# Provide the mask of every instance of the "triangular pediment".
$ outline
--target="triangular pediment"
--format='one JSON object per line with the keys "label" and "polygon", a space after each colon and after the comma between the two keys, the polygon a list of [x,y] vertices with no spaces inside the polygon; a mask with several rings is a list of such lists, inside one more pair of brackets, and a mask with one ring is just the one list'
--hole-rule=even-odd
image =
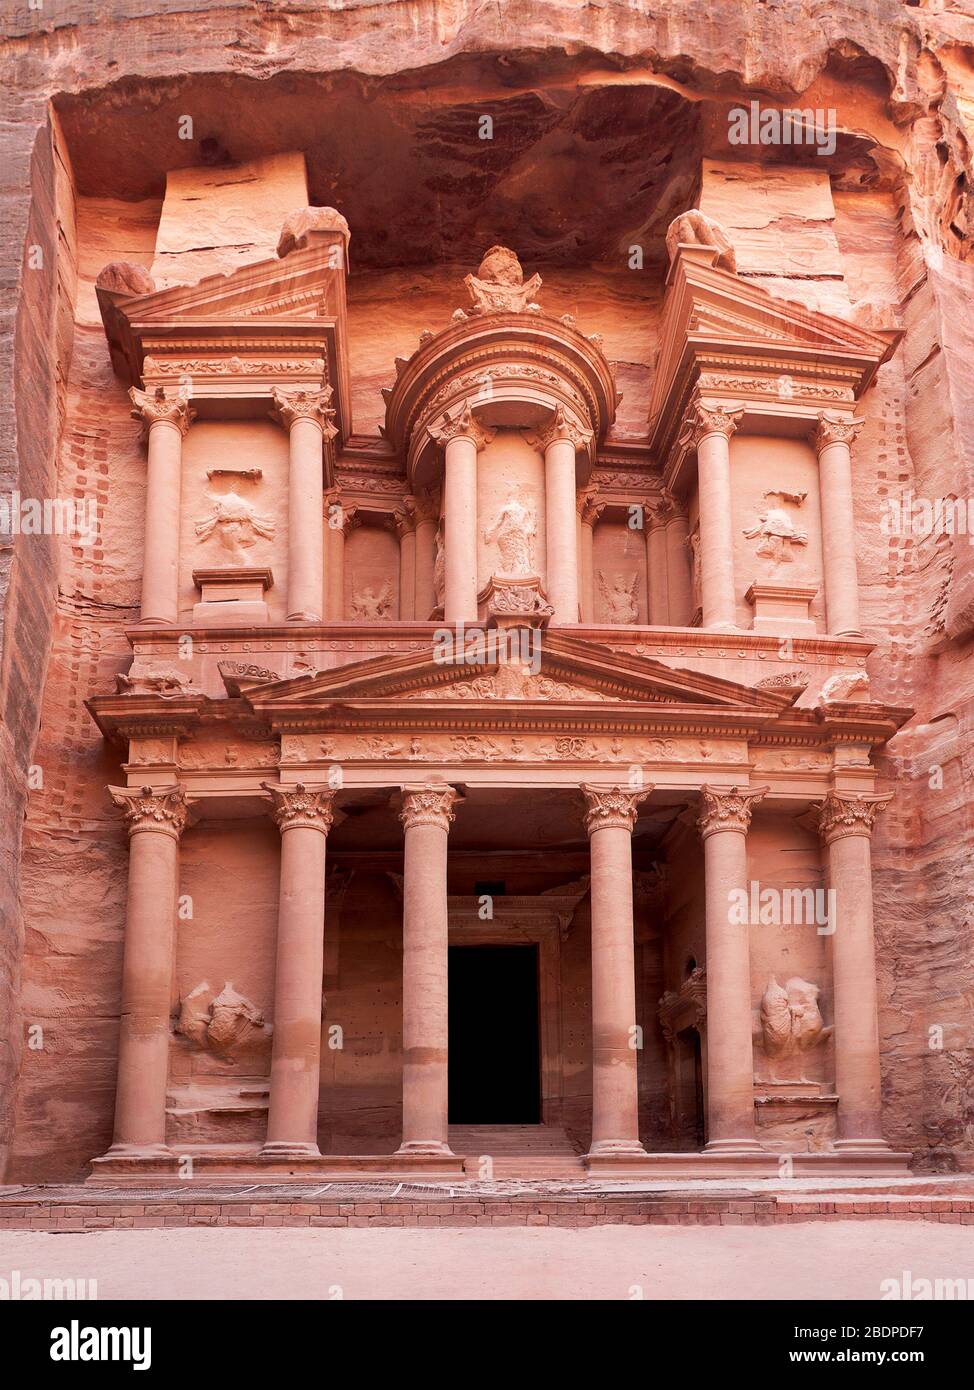
{"label": "triangular pediment", "polygon": [[501,702],[538,704],[649,705],[712,711],[773,714],[790,707],[792,697],[680,668],[675,669],[653,659],[619,652],[560,633],[541,633],[536,656],[528,646],[517,652],[481,653],[471,644],[461,660],[443,661],[442,653],[433,647],[405,656],[380,657],[282,681],[238,687],[256,713],[269,715],[333,704],[368,702]]}

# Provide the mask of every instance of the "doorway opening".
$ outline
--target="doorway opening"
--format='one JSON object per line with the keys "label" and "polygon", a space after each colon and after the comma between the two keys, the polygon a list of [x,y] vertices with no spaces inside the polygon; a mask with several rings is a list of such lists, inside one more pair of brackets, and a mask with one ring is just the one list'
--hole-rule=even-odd
{"label": "doorway opening", "polygon": [[508,1125],[540,1124],[541,1112],[538,949],[535,943],[513,946],[457,946],[449,948],[449,1124]]}

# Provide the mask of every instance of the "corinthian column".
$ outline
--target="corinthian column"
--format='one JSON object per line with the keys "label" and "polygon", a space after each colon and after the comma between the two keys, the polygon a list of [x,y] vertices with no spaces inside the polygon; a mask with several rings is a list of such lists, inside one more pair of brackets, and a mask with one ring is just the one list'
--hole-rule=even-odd
{"label": "corinthian column", "polygon": [[530,441],[543,452],[545,480],[546,544],[546,590],[555,623],[577,623],[579,619],[579,579],[578,526],[576,512],[576,452],[591,442],[592,432],[578,428],[560,404],[544,429],[530,436]]}
{"label": "corinthian column", "polygon": [[861,636],[850,447],[864,421],[827,411],[820,415],[814,440],[819,462],[819,478],[824,572],[829,633],[838,636]]}
{"label": "corinthian column", "polygon": [[590,1156],[641,1155],[645,1152],[639,1139],[634,955],[631,836],[639,805],[653,789],[647,787],[635,792],[618,787],[603,788],[583,784],[586,805],[585,824],[590,841],[592,929],[593,1120]]}
{"label": "corinthian column", "polygon": [[160,386],[153,392],[132,388],[128,394],[133,404],[132,417],[142,420],[147,437],[148,456],[140,622],[174,625],[178,622],[178,598],[182,440],[195,416],[184,392],[168,397]]}
{"label": "corinthian column", "polygon": [[712,787],[701,787],[700,831],[704,846],[705,872],[707,1001],[707,1152],[730,1152],[756,1149],[754,1118],[751,987],[748,923],[738,904],[749,901],[746,837],[754,805],[768,790]]}
{"label": "corinthian column", "polygon": [[270,1096],[267,1135],[261,1154],[268,1157],[297,1157],[318,1154],[317,1125],[320,1073],[326,838],[333,821],[332,806],[334,791],[296,785],[290,789],[264,784],[272,799],[272,814],[281,832],[280,872]]}
{"label": "corinthian column", "polygon": [[172,787],[108,788],[114,804],[123,810],[128,826],[130,848],[114,1134],[110,1156],[166,1157],[166,1096],[168,1077],[173,965],[179,865],[179,840],[188,815],[184,790]]}
{"label": "corinthian column", "polygon": [[448,1135],[448,959],[447,852],[449,826],[454,818],[455,790],[448,786],[403,787],[400,819],[404,827],[403,1006],[403,1123],[400,1154],[450,1154]]}
{"label": "corinthian column", "polygon": [[669,505],[666,521],[668,623],[674,626],[688,626],[694,611],[688,531],[688,516],[683,506],[673,498],[666,494]]}
{"label": "corinthian column", "polygon": [[337,431],[331,422],[335,413],[329,405],[333,391],[328,387],[318,391],[274,390],[272,415],[289,430],[289,467],[288,500],[289,535],[287,621],[320,623],[322,616],[322,585],[324,558],[323,525],[323,482],[322,453],[323,441],[333,439]]}
{"label": "corinthian column", "polygon": [[871,835],[876,818],[893,795],[840,793],[832,791],[819,808],[819,831],[827,848],[829,886],[834,894],[832,946],[836,1091],[838,1095],[837,1149],[886,1150],[882,1132],[878,1001],[872,901]]}
{"label": "corinthian column", "polygon": [[732,407],[696,400],[690,423],[690,440],[696,448],[698,477],[702,611],[702,627],[726,631],[736,628],[736,597],[734,576],[732,507],[729,441],[743,412],[743,406]]}
{"label": "corinthian column", "polygon": [[477,621],[477,577],[478,538],[477,529],[477,454],[494,436],[494,432],[481,425],[474,415],[469,403],[465,402],[451,415],[445,414],[437,424],[429,428],[429,436],[444,449],[445,571],[444,620],[452,625]]}

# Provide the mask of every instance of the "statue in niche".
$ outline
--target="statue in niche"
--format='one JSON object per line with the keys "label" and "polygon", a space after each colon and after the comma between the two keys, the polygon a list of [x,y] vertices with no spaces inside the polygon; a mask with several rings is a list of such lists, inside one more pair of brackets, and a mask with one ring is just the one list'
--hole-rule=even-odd
{"label": "statue in niche", "polygon": [[502,508],[493,527],[484,532],[484,539],[489,544],[496,543],[500,552],[502,567],[499,573],[509,576],[528,576],[533,574],[533,544],[537,531],[535,517],[532,510],[524,504],[515,488]]}
{"label": "statue in niche", "polygon": [[668,257],[672,263],[679,245],[696,245],[715,249],[718,253],[715,264],[717,268],[736,273],[736,254],[726,232],[721,225],[698,209],[691,209],[675,217],[668,227],[665,240]]}
{"label": "statue in niche", "polygon": [[633,624],[638,622],[638,607],[636,596],[638,573],[633,573],[630,577],[620,571],[611,576],[611,583],[604,572],[600,570],[599,575],[600,590],[608,622],[612,624]]}
{"label": "statue in niche", "polygon": [[223,1061],[233,1061],[238,1052],[250,1046],[265,1044],[271,1031],[265,1022],[263,1013],[248,999],[237,992],[231,983],[226,983],[220,993],[215,996],[208,982],[203,982],[180,1000],[174,1031],[202,1049],[211,1051]]}
{"label": "statue in niche", "polygon": [[351,617],[371,621],[386,619],[390,616],[392,589],[391,582],[387,580],[377,593],[377,586],[367,586],[355,592],[351,602]]}
{"label": "statue in niche", "polygon": [[254,546],[259,538],[272,539],[275,533],[275,524],[272,518],[259,514],[250,502],[233,491],[220,495],[207,492],[207,497],[213,506],[210,514],[195,525],[196,532],[201,541],[207,541],[216,533],[221,544],[236,564],[246,563],[245,550]]}
{"label": "statue in niche", "polygon": [[506,247],[493,246],[485,252],[476,275],[467,275],[464,281],[473,302],[473,308],[466,312],[471,315],[495,313],[519,313],[527,311],[538,312],[540,307],[531,300],[543,283],[537,273],[524,283],[522,268],[516,254]]}
{"label": "statue in niche", "polygon": [[[770,559],[773,565],[794,562],[793,547],[802,547],[808,544],[807,532],[797,529],[791,516],[785,511],[784,506],[771,506],[760,512],[755,526],[744,530],[743,535],[749,539],[759,538],[755,554]],[[790,502],[800,507],[807,494],[801,493],[795,494],[771,491],[764,494],[765,498],[778,498],[783,502]]]}
{"label": "statue in niche", "polygon": [[772,1062],[778,1062],[807,1052],[830,1037],[833,1029],[825,1026],[818,1004],[819,986],[799,977],[791,977],[782,987],[772,974],[760,1004],[760,1037],[766,1058]]}
{"label": "statue in niche", "polygon": [[435,553],[433,575],[433,583],[436,608],[442,609],[444,604],[445,586],[445,552],[442,522],[437,527],[435,538]]}

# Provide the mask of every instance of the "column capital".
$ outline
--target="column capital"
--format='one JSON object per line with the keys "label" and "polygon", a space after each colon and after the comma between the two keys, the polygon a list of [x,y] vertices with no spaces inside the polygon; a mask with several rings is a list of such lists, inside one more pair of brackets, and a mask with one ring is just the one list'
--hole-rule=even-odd
{"label": "column capital", "polygon": [[620,828],[632,832],[640,803],[650,795],[653,786],[645,786],[637,791],[631,791],[619,786],[601,787],[590,784],[582,784],[581,788],[586,804],[584,820],[587,834],[591,836],[596,831],[603,828]]}
{"label": "column capital", "polygon": [[813,809],[818,815],[819,833],[825,844],[831,844],[835,840],[849,835],[871,836],[877,816],[884,810],[893,797],[893,792],[884,794],[864,793],[845,793],[830,791],[823,802],[816,805]]}
{"label": "column capital", "polygon": [[335,796],[334,790],[327,788],[309,787],[299,782],[292,787],[283,787],[264,782],[262,786],[271,796],[272,804],[270,813],[282,833],[293,828],[306,828],[318,830],[327,836],[333,822],[332,804]]}
{"label": "column capital", "polygon": [[701,804],[698,826],[703,839],[719,831],[733,831],[745,834],[750,826],[753,806],[764,797],[769,788],[763,787],[754,789],[734,787],[726,788],[702,786],[700,790]]}
{"label": "column capital", "polygon": [[816,453],[820,453],[830,445],[842,443],[851,446],[864,423],[864,419],[846,416],[834,411],[825,411],[819,414],[813,437]]}
{"label": "column capital", "polygon": [[414,497],[406,496],[387,517],[385,524],[401,541],[405,535],[413,533],[417,522],[417,514]]}
{"label": "column capital", "polygon": [[455,818],[453,808],[459,798],[453,787],[434,784],[419,786],[402,786],[402,804],[398,817],[406,830],[418,825],[434,825],[446,831]]}
{"label": "column capital", "polygon": [[181,436],[185,436],[191,423],[197,416],[190,404],[188,392],[182,388],[172,395],[167,395],[164,388],[160,386],[148,392],[132,386],[128,394],[132,403],[131,417],[142,421],[144,431],[150,430],[154,425],[162,423],[169,424],[178,430]]}
{"label": "column capital", "polygon": [[576,493],[576,508],[583,524],[593,528],[605,509],[606,503],[598,498],[598,490],[593,484]]}
{"label": "column capital", "polygon": [[729,440],[737,428],[740,419],[744,411],[744,406],[716,401],[707,401],[695,396],[692,400],[679,441],[696,448],[707,435],[718,434]]}
{"label": "column capital", "polygon": [[152,832],[164,834],[178,841],[186,823],[188,812],[185,790],[179,785],[154,789],[150,786],[135,788],[109,786],[108,790],[114,805],[123,811],[130,836],[140,832]]}
{"label": "column capital", "polygon": [[405,499],[405,503],[411,504],[417,522],[431,522],[436,523],[440,520],[441,500],[439,493],[435,491],[420,491]]}
{"label": "column capital", "polygon": [[664,527],[675,518],[685,516],[685,513],[673,495],[664,489],[660,493],[652,495],[643,502],[644,511],[649,520],[650,528]]}
{"label": "column capital", "polygon": [[452,440],[463,437],[471,440],[478,452],[494,439],[496,431],[482,424],[474,414],[469,401],[463,401],[452,413],[445,411],[437,421],[427,427],[428,436],[438,445],[445,448]]}
{"label": "column capital", "polygon": [[580,427],[568,414],[562,404],[555,407],[552,417],[539,429],[526,433],[525,437],[530,444],[545,453],[552,444],[560,442],[571,443],[576,452],[589,446],[594,436],[592,430]]}
{"label": "column capital", "polygon": [[336,412],[331,406],[332,388],[328,386],[318,390],[307,390],[275,388],[272,393],[273,406],[270,415],[289,430],[298,420],[309,420],[319,426],[325,439],[332,440],[338,432],[332,422]]}

